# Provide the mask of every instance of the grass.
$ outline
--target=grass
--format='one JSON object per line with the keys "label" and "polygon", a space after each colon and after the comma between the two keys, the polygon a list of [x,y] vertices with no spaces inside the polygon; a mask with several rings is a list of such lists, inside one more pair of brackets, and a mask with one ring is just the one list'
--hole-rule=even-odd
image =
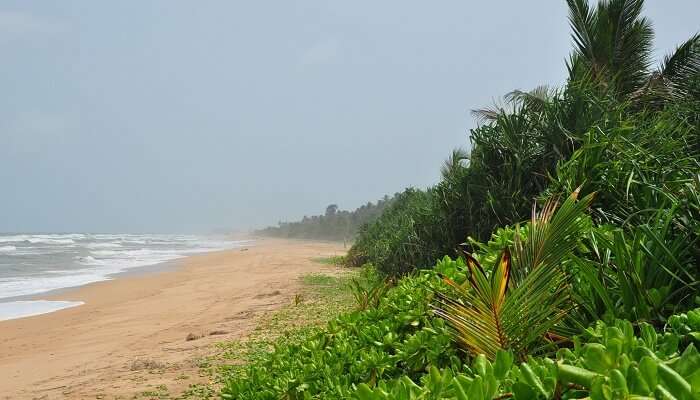
{"label": "grass", "polygon": [[[359,276],[357,271],[346,270],[339,274],[310,273],[301,277],[302,289],[288,305],[265,315],[259,320],[255,329],[245,339],[222,342],[217,344],[218,351],[215,355],[199,360],[200,375],[209,377],[209,384],[194,384],[179,398],[184,399],[209,399],[218,398],[218,390],[223,378],[243,377],[245,373],[245,366],[262,358],[279,342],[299,342],[310,336],[338,314],[349,310],[355,305],[349,284],[352,278]],[[336,264],[341,257],[331,257],[312,260],[324,264]]]}
{"label": "grass", "polygon": [[345,256],[329,256],[327,257],[321,257],[313,258],[312,261],[322,264],[326,265],[343,266],[345,263]]}
{"label": "grass", "polygon": [[161,399],[169,399],[171,398],[167,388],[165,385],[157,385],[153,390],[149,390],[141,392],[139,396],[135,396],[134,399],[152,399],[156,400]]}

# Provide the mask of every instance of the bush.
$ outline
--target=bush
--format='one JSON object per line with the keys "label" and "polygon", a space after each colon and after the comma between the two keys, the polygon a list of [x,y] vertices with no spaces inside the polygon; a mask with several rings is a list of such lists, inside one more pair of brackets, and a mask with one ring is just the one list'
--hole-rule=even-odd
{"label": "bush", "polygon": [[407,377],[379,382],[375,385],[360,384],[352,398],[363,400],[408,399],[437,399],[490,400],[496,398],[533,399],[568,399],[589,398],[593,400],[637,399],[700,399],[700,354],[696,348],[700,334],[700,308],[688,313],[671,317],[672,324],[666,332],[658,333],[649,325],[640,324],[636,337],[633,324],[625,320],[617,320],[610,325],[600,321],[576,338],[574,349],[561,349],[555,358],[531,358],[521,364],[513,364],[513,354],[500,351],[493,363],[482,356],[476,357],[471,367],[438,369],[434,367],[417,381]]}
{"label": "bush", "polygon": [[[242,376],[229,376],[222,392],[222,398],[232,399],[325,398],[349,398],[356,385],[363,382],[372,384],[379,381],[406,376],[417,379],[425,373],[427,367],[432,365],[444,368],[453,365],[459,366],[461,362],[443,321],[433,318],[429,304],[432,294],[431,287],[442,284],[435,272],[431,271],[403,279],[397,286],[391,289],[376,308],[372,307],[342,315],[327,324],[326,328],[298,342],[279,341],[272,352],[261,361],[247,367]],[[458,271],[453,260],[445,260],[440,269]]]}
{"label": "bush", "polygon": [[440,229],[442,216],[435,207],[436,196],[433,190],[424,191],[417,189],[410,188],[401,193],[396,195],[392,203],[375,222],[364,226],[361,230],[357,240],[348,253],[347,259],[350,266],[357,266],[367,263],[375,265],[379,271],[385,275],[403,275],[415,269],[427,267],[434,264],[435,260],[444,255],[451,253],[448,243],[442,240],[444,234]]}

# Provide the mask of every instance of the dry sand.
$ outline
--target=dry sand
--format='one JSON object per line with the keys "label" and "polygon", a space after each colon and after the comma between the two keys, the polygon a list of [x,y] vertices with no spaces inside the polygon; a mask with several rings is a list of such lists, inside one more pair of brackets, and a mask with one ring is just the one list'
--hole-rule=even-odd
{"label": "dry sand", "polygon": [[[39,316],[0,322],[0,399],[130,399],[137,394],[164,383],[172,395],[205,378],[199,377],[196,360],[213,352],[213,343],[243,337],[254,328],[256,315],[287,305],[299,289],[298,277],[306,273],[334,269],[311,260],[316,257],[343,254],[342,244],[261,239],[245,250],[238,249],[195,256],[183,260],[170,270],[138,276],[131,276],[93,284],[51,296],[55,300],[85,301],[85,305]],[[168,365],[163,373],[149,373],[149,367]],[[202,337],[196,340],[185,340],[189,334]]]}

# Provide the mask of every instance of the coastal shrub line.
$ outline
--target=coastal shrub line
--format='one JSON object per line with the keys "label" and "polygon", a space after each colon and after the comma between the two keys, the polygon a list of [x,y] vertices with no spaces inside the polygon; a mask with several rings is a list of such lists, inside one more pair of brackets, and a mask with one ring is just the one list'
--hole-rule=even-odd
{"label": "coastal shrub line", "polygon": [[[383,203],[380,211],[359,225],[344,265],[365,268],[362,282],[352,282],[347,288],[357,306],[331,319],[325,327],[275,345],[255,359],[221,375],[223,399],[455,399],[466,400],[521,399],[700,399],[700,295],[700,35],[696,34],[678,46],[654,68],[651,64],[653,28],[642,15],[644,0],[601,0],[594,6],[586,0],[567,0],[574,49],[567,61],[568,79],[562,88],[539,87],[529,91],[514,90],[505,97],[504,104],[473,111],[480,123],[469,135],[470,151],[454,150],[441,168],[441,181],[425,190],[409,188]],[[331,220],[335,209],[306,227]]]}

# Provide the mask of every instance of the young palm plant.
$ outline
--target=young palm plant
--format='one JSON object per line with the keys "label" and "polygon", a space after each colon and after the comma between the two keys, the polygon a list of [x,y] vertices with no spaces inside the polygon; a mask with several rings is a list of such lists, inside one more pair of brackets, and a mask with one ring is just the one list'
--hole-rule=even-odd
{"label": "young palm plant", "polygon": [[353,296],[357,303],[357,310],[362,311],[372,308],[378,308],[387,291],[392,287],[392,279],[381,280],[364,285],[356,279],[352,279],[350,285]]}
{"label": "young palm plant", "polygon": [[587,224],[585,212],[592,200],[593,193],[577,202],[578,189],[558,209],[556,200],[549,200],[538,214],[534,209],[526,239],[516,234],[512,250],[505,248],[496,264],[489,273],[471,255],[465,254],[470,276],[462,285],[445,278],[452,290],[437,293],[434,311],[454,329],[456,341],[473,355],[482,354],[493,360],[499,350],[511,350],[522,358],[545,340],[551,340],[557,336],[551,333],[556,324],[561,321],[574,306],[571,299],[567,273],[562,269],[562,264],[575,248]]}

